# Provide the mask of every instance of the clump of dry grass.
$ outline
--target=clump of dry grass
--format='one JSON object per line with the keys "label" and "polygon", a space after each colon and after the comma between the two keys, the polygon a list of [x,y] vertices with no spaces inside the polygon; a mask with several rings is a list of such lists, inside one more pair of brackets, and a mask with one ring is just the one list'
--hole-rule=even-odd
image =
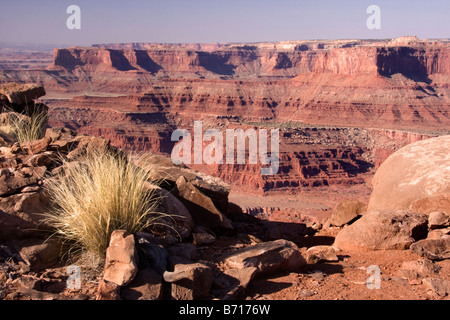
{"label": "clump of dry grass", "polygon": [[48,119],[48,115],[46,110],[40,110],[36,108],[32,109],[26,108],[25,113],[8,112],[8,121],[10,126],[12,130],[12,134],[17,141],[21,144],[26,142],[40,139],[45,136],[45,130],[47,125]]}
{"label": "clump of dry grass", "polygon": [[54,205],[53,209],[47,216],[46,222],[55,228],[55,235],[73,243],[72,249],[81,249],[96,253],[103,256],[109,243],[111,233],[117,229],[124,229],[131,233],[136,233],[158,223],[158,219],[168,216],[162,213],[155,212],[160,200],[154,189],[148,188],[148,181],[152,173],[135,165],[124,155],[119,155],[103,150],[88,154],[84,160],[77,164],[65,165],[64,173],[60,178],[48,180],[47,191]]}

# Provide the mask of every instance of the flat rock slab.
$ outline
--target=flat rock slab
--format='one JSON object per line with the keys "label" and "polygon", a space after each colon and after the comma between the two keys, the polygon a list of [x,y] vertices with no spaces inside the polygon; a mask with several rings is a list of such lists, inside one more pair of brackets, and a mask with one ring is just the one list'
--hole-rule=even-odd
{"label": "flat rock slab", "polygon": [[273,241],[255,244],[255,245],[238,250],[224,257],[224,262],[232,268],[241,269],[253,267],[257,268],[257,274],[276,272],[279,271],[294,271],[307,264],[296,246],[293,242],[282,239]]}
{"label": "flat rock slab", "polygon": [[13,83],[4,84],[0,85],[0,94],[6,97],[9,102],[20,105],[21,104],[32,103],[32,100],[42,97],[46,94],[44,87],[36,84],[25,84]]}

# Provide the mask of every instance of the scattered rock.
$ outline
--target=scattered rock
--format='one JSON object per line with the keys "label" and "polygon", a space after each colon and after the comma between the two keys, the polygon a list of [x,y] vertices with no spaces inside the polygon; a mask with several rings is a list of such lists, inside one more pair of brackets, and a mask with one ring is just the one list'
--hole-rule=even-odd
{"label": "scattered rock", "polygon": [[26,142],[21,145],[22,149],[29,153],[27,154],[34,155],[46,151],[52,140],[50,137],[43,137],[42,139]]}
{"label": "scattered rock", "polygon": [[431,261],[426,259],[414,261],[407,261],[403,262],[398,272],[399,275],[405,278],[407,278],[410,282],[437,274],[441,268],[435,264]]}
{"label": "scattered rock", "polygon": [[316,294],[317,294],[317,292],[313,290],[307,289],[303,289],[299,291],[299,297],[304,298],[310,297]]}
{"label": "scattered rock", "polygon": [[241,269],[252,267],[256,267],[258,274],[269,273],[280,271],[294,271],[307,264],[299,251],[297,246],[292,242],[281,239],[275,241],[259,243],[248,247],[243,248],[229,254],[222,260],[232,268]]}
{"label": "scattered rock", "polygon": [[44,175],[46,171],[46,167],[24,167],[24,168],[13,170],[9,169],[0,169],[0,196],[4,197],[18,192],[20,189],[29,185],[36,184]]}
{"label": "scattered rock", "polygon": [[175,186],[177,181],[182,177],[203,193],[206,196],[210,198],[216,208],[222,212],[226,212],[228,204],[228,195],[230,191],[230,186],[219,178],[208,175],[175,165],[170,160],[170,166],[167,159],[161,160],[161,156],[153,158],[153,163],[156,165],[152,178],[156,180],[163,180],[171,186]]}
{"label": "scattered rock", "polygon": [[408,211],[398,210],[384,210],[382,211],[373,211],[365,214],[358,220],[352,224],[344,227],[337,235],[335,239],[334,245],[342,250],[373,250],[408,249],[411,244],[416,241],[425,237],[427,230],[427,216],[423,214],[413,213]]}
{"label": "scattered rock", "polygon": [[431,260],[442,260],[450,258],[450,238],[443,238],[439,239],[424,239],[416,242],[412,244],[410,250],[414,252],[423,257],[427,258]]}
{"label": "scattered rock", "polygon": [[435,294],[442,297],[449,295],[450,291],[450,281],[442,279],[434,278],[426,278],[422,280],[422,283]]}
{"label": "scattered rock", "polygon": [[24,296],[28,297],[31,300],[68,300],[68,298],[58,294],[40,291],[33,289],[23,288],[19,288],[16,293],[19,293]]}
{"label": "scattered rock", "polygon": [[193,239],[193,243],[196,245],[205,245],[215,243],[213,242],[217,239],[214,236],[208,233],[193,233],[192,235]]}
{"label": "scattered rock", "polygon": [[96,300],[120,300],[120,286],[113,282],[108,281],[104,279],[101,279],[99,283],[98,288],[97,286]]}
{"label": "scattered rock", "polygon": [[115,230],[111,235],[109,246],[106,251],[106,256],[104,274],[104,280],[115,283],[119,286],[124,286],[130,283],[136,275],[138,271],[137,259],[138,259],[137,251],[135,247],[135,242],[134,237],[124,230]]}
{"label": "scattered rock", "polygon": [[331,246],[320,245],[318,246],[310,247],[306,252],[306,260],[308,264],[314,264],[322,262],[335,262],[339,261],[339,260],[335,252],[335,249]]}

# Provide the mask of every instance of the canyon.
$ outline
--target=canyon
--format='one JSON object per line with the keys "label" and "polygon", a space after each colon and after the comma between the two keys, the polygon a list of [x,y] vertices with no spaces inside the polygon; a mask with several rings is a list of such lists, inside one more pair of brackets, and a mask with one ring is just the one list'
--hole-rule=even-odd
{"label": "canyon", "polygon": [[[292,41],[272,43],[194,44],[167,44],[145,43],[99,44],[88,47],[57,48],[52,52],[28,53],[16,56],[12,61],[10,52],[0,51],[0,82],[38,83],[44,86],[47,94],[40,100],[49,106],[50,127],[63,126],[85,134],[106,137],[117,147],[138,152],[151,152],[169,155],[174,145],[170,134],[179,127],[191,130],[194,121],[202,120],[204,129],[249,128],[280,128],[280,162],[278,175],[260,176],[261,164],[253,165],[245,164],[189,165],[194,169],[216,176],[232,184],[236,202],[246,203],[247,211],[263,215],[284,212],[314,213],[319,216],[345,197],[356,197],[367,201],[372,174],[390,154],[409,143],[445,134],[450,131],[450,55],[450,40],[421,40],[413,36],[390,40],[336,40]],[[293,203],[270,206],[281,195],[298,197]],[[267,200],[261,206],[261,195]],[[347,191],[337,192],[341,186]]]}

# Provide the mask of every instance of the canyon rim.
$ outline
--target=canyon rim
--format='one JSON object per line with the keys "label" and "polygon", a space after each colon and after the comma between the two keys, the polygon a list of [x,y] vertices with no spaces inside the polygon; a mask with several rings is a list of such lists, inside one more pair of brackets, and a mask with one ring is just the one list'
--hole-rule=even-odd
{"label": "canyon rim", "polygon": [[[325,40],[190,42],[137,42],[103,41],[89,45],[63,46],[0,42],[0,300],[155,300],[186,301],[169,312],[197,313],[212,318],[216,313],[253,311],[276,312],[270,300],[449,300],[450,294],[450,39],[412,36]],[[84,36],[93,29],[83,5],[67,7],[65,34]],[[384,11],[374,4],[362,12],[368,20],[362,27],[373,32],[384,32]],[[236,301],[234,310],[197,302]],[[247,309],[242,300],[252,300]]]}

